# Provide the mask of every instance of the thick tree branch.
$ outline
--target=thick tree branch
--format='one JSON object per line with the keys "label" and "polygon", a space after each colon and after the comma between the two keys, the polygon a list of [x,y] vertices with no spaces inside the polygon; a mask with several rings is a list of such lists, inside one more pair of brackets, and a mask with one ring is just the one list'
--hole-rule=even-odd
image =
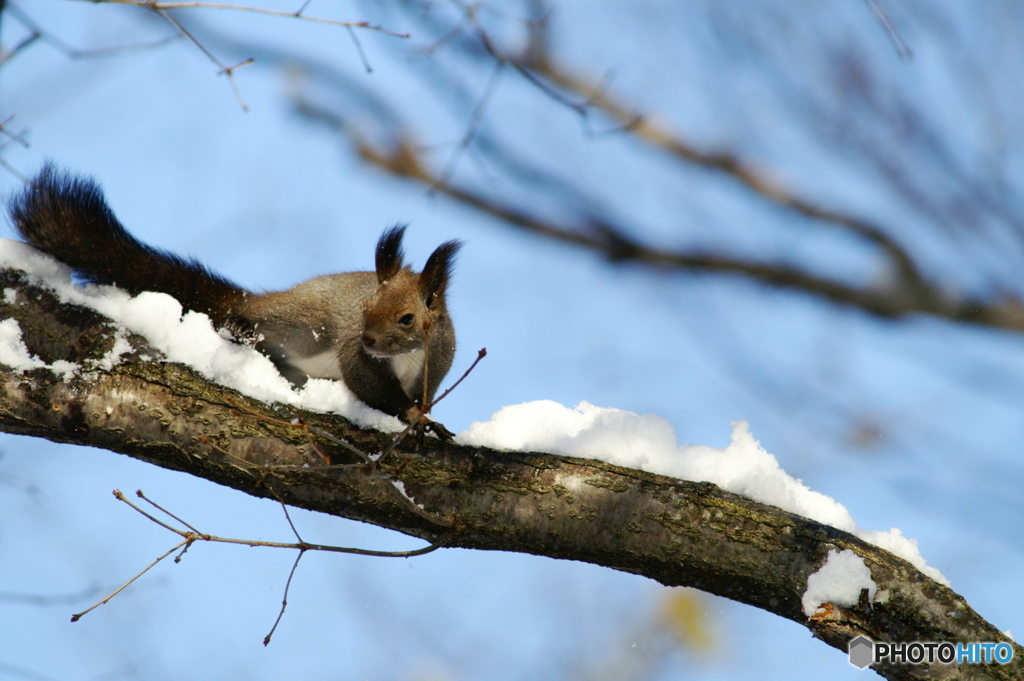
{"label": "thick tree branch", "polygon": [[[426,511],[450,520],[450,527],[409,511],[388,480],[361,467],[325,467],[319,451],[335,463],[356,463],[356,456],[329,441],[310,434],[321,428],[368,452],[382,451],[390,438],[382,433],[359,430],[339,417],[262,404],[207,381],[185,366],[141,359],[159,355],[139,337],[130,337],[134,350],[110,371],[81,370],[69,378],[46,368],[1,373],[0,430],[107,449],[167,468],[187,472],[256,496],[277,496],[287,504],[371,523],[448,546],[510,551],[584,561],[652,578],[666,585],[688,585],[759,607],[807,626],[815,636],[843,651],[850,638],[862,633],[877,641],[1007,641],[952,591],[930,579],[904,561],[845,532],[730,493],[711,484],[682,481],[598,462],[537,453],[503,453],[428,440],[419,452],[413,443],[396,451],[382,465]],[[48,365],[60,360],[88,367],[113,347],[118,328],[92,311],[60,303],[50,291],[27,282],[21,272],[0,272],[0,318],[17,320],[29,351]],[[874,603],[834,609],[826,616],[808,621],[800,607],[808,576],[819,568],[832,548],[851,549],[863,558],[880,590]],[[1015,645],[1012,665],[911,666],[880,669],[888,679],[1012,679],[1024,674],[1024,650]],[[291,427],[280,418],[302,417],[313,429]]]}

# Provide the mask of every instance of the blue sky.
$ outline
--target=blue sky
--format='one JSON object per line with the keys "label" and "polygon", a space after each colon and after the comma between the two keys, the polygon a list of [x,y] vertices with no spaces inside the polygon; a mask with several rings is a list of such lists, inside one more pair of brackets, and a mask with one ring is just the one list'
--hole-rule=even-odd
{"label": "blue sky", "polygon": [[[100,179],[120,220],[146,242],[193,256],[247,287],[272,290],[327,272],[369,268],[373,245],[384,226],[409,221],[407,253],[419,265],[438,243],[464,239],[450,302],[459,333],[461,368],[485,345],[489,358],[435,413],[455,431],[507,405],[535,399],[591,403],[666,417],[682,442],[726,446],[732,420],[742,419],[789,473],[847,506],[862,528],[900,527],[973,607],[999,628],[1022,632],[1020,446],[1024,432],[1024,341],[1020,336],[917,318],[897,325],[735,280],[611,267],[587,254],[533,239],[478,213],[364,165],[333,132],[296,117],[285,96],[296,88],[362,122],[383,123],[314,76],[302,77],[296,65],[244,67],[235,77],[250,110],[243,113],[227,82],[194,46],[181,42],[104,58],[71,59],[42,41],[0,68],[0,114],[31,143],[5,147],[6,163],[29,175],[47,159]],[[649,580],[591,566],[518,555],[449,550],[407,561],[312,555],[303,559],[285,618],[268,649],[260,645],[275,616],[293,556],[280,552],[197,545],[179,565],[163,565],[74,626],[68,616],[88,603],[38,606],[0,600],[6,624],[0,674],[17,666],[44,678],[491,678],[580,678],[619,655],[658,660],[650,678],[675,678],[683,668],[702,678],[844,678],[857,670],[795,623],[708,595],[702,600],[719,647],[704,656],[679,645],[665,655],[651,627],[666,591]],[[612,90],[708,148],[729,148],[808,196],[890,224],[953,289],[983,290],[1009,281],[1021,247],[1009,239],[999,259],[908,200],[895,186],[938,187],[928,200],[947,210],[965,182],[947,170],[958,166],[976,181],[1020,178],[1020,47],[1007,37],[1020,13],[995,2],[992,14],[966,12],[970,3],[937,3],[930,15],[895,14],[916,56],[901,62],[863,3],[832,3],[790,14],[767,2],[713,20],[711,3],[638,2],[631,11],[571,2],[558,7],[555,36],[568,61],[596,76],[612,72]],[[290,531],[275,505],[105,452],[4,435],[0,450],[0,593],[60,595],[116,586],[173,544],[175,539],[114,500],[109,491],[141,489],[201,528],[224,535],[287,540]],[[886,277],[864,245],[794,220],[706,172],[672,170],[664,157],[619,137],[589,134],[576,116],[506,73],[488,106],[484,132],[520,142],[536,163],[560,170],[601,197],[599,210],[625,219],[654,244],[734,249],[762,259],[784,258],[858,281]],[[373,72],[364,73],[352,42],[342,30],[237,13],[182,14],[182,18],[329,63],[395,105],[441,164],[464,131],[469,112],[442,107],[443,81],[417,78],[410,71],[432,67],[409,53],[423,42],[358,33]],[[174,31],[130,8],[41,0],[20,5],[52,35],[81,48],[150,42]],[[298,511],[305,539],[358,546],[402,549],[415,542],[368,526]],[[544,202],[468,154],[455,177],[483,189],[536,200],[546,214],[561,215],[567,206]],[[857,108],[832,69],[837,62],[857,64],[878,81],[876,110]],[[336,12],[411,31],[401,15],[352,3]],[[914,104],[901,135],[877,115]],[[884,166],[854,152],[869,141],[886,150]],[[6,15],[0,39],[6,49],[19,39],[18,24]],[[862,424],[877,426],[882,438],[856,446]],[[477,96],[485,89],[488,71],[466,75]],[[17,190],[19,179],[0,170],[0,193]],[[991,217],[969,227],[989,235],[1000,228]],[[225,47],[218,53],[227,64],[245,57]]]}

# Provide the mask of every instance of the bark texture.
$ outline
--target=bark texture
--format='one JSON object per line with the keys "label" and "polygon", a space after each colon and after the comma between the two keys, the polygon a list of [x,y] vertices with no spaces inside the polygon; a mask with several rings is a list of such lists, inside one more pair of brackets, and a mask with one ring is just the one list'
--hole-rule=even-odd
{"label": "bark texture", "polygon": [[[384,450],[390,438],[385,434],[357,429],[340,417],[263,404],[209,382],[187,367],[156,360],[161,355],[138,336],[128,336],[133,348],[110,370],[79,371],[69,378],[48,367],[16,372],[0,364],[0,429],[8,432],[103,448],[171,469],[183,471],[256,496],[276,495],[288,504],[374,524],[454,547],[510,551],[589,562],[655,579],[666,585],[691,586],[755,606],[807,626],[815,636],[844,652],[835,662],[844,666],[847,641],[860,634],[881,642],[937,641],[966,642],[1009,640],[972,610],[962,598],[898,558],[847,533],[722,490],[712,484],[683,481],[599,462],[539,453],[504,453],[429,440],[421,446],[404,442],[382,465],[423,509],[445,520],[443,524],[411,511],[388,480],[363,468],[325,467],[321,453],[337,464],[359,461],[351,452],[306,430],[272,420],[299,418],[370,453]],[[61,303],[51,292],[12,270],[0,272],[0,319],[16,319],[29,352],[49,365],[60,359],[90,368],[111,350],[118,327],[91,310]],[[864,559],[879,589],[874,603],[827,609],[828,613],[808,621],[800,607],[808,576],[818,569],[832,549],[851,549]],[[1014,644],[1014,661],[1008,665],[905,665],[876,670],[889,679],[1024,679],[1024,650]]]}

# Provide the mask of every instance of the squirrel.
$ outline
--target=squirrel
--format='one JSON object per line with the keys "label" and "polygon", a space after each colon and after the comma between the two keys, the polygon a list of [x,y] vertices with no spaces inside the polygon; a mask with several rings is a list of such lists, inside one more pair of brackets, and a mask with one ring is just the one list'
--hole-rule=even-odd
{"label": "squirrel", "polygon": [[461,241],[449,240],[435,249],[418,275],[405,265],[401,243],[406,227],[401,225],[385,229],[376,246],[375,272],[351,272],[316,277],[285,291],[254,294],[198,263],[142,243],[128,233],[109,207],[97,182],[58,171],[49,163],[10,204],[10,212],[17,232],[31,245],[68,265],[87,283],[116,285],[134,295],[146,290],[165,293],[177,299],[185,309],[207,314],[216,328],[226,328],[236,340],[253,345],[271,359],[285,378],[298,387],[310,377],[343,380],[356,397],[366,404],[415,426],[419,432],[432,431],[441,439],[452,439],[453,433],[426,415],[437,388],[451,366],[455,350],[455,331],[444,299]]}

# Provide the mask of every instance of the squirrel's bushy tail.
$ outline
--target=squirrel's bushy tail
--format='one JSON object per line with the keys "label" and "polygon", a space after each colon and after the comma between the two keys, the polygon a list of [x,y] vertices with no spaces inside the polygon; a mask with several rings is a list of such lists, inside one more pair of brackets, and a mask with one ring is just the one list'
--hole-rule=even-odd
{"label": "squirrel's bushy tail", "polygon": [[247,294],[245,290],[226,279],[210,271],[193,259],[186,259],[141,243],[127,232],[107,205],[99,185],[90,179],[63,173],[48,164],[23,192],[14,197],[10,204],[10,213],[18,233],[30,244],[72,267],[81,278],[90,283],[115,285],[133,294],[145,291],[159,291],[173,296],[187,309],[207,313],[217,327],[238,322],[233,312]]}

